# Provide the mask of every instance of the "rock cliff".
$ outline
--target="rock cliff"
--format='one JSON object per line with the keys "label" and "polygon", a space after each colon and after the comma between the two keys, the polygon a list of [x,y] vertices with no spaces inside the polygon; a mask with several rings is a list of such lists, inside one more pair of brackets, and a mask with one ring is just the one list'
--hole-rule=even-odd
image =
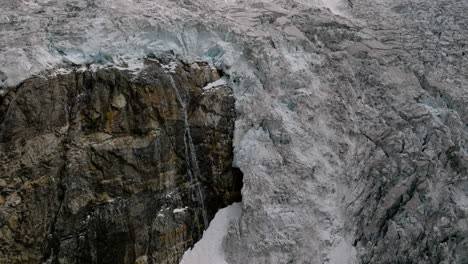
{"label": "rock cliff", "polygon": [[3,97],[0,105],[0,263],[147,263],[178,263],[182,254],[198,240],[218,209],[240,200],[242,173],[232,167],[233,153],[232,144],[235,114],[232,90],[224,85],[202,89],[224,76],[204,63],[185,64],[172,61],[167,65],[154,59],[147,59],[144,67],[136,76],[124,71],[112,68],[94,71],[87,69],[71,69],[66,73],[27,79]]}

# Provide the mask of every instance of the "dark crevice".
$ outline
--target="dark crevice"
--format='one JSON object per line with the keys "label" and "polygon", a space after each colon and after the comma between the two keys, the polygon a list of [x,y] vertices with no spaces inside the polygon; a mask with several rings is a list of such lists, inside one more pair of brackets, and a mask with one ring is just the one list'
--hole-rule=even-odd
{"label": "dark crevice", "polygon": [[66,156],[63,159],[63,166],[61,167],[57,176],[59,180],[57,187],[57,199],[59,203],[57,210],[55,212],[49,227],[46,239],[43,250],[43,256],[42,261],[51,260],[51,264],[58,264],[58,256],[60,249],[60,239],[56,233],[56,224],[60,213],[61,213],[63,205],[65,198],[66,188],[63,184],[63,180],[65,176],[66,172]]}
{"label": "dark crevice", "polygon": [[[71,136],[70,132],[73,128],[74,123],[73,121],[75,117],[76,113],[75,114],[77,103],[73,100],[71,100],[71,105],[67,113],[67,119],[66,121],[69,127],[64,135],[61,140],[61,146],[63,150],[63,155],[61,159],[63,160],[63,164],[59,170],[57,177],[58,181],[57,188],[57,200],[59,205],[50,224],[49,230],[47,235],[47,239],[43,249],[44,254],[42,260],[44,261],[51,260],[51,264],[60,264],[58,258],[60,251],[60,243],[63,238],[59,236],[56,231],[57,222],[61,213],[63,213],[63,207],[66,196],[67,191],[67,187],[64,181],[67,177],[67,166],[69,162],[67,156],[71,146],[70,145],[72,134]],[[72,98],[80,91],[76,90],[71,92]]]}
{"label": "dark crevice", "polygon": [[382,237],[383,235],[384,237],[387,232],[388,226],[388,221],[392,219],[397,213],[404,209],[405,205],[412,199],[414,195],[419,182],[418,178],[414,178],[416,179],[413,179],[409,187],[404,194],[403,194],[397,199],[396,200],[392,206],[386,210],[385,215],[381,220],[381,222],[379,226],[378,237]]}

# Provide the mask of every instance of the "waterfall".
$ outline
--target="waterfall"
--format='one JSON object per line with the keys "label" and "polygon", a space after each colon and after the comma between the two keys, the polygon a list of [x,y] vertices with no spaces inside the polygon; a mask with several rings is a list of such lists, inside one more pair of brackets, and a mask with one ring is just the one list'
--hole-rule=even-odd
{"label": "waterfall", "polygon": [[179,91],[171,74],[169,74],[171,85],[175,92],[177,99],[183,110],[184,124],[185,129],[184,134],[185,156],[187,160],[188,166],[187,172],[189,176],[191,185],[194,184],[197,198],[200,202],[204,224],[207,228],[209,223],[204,202],[204,196],[201,188],[201,184],[199,180],[200,174],[200,170],[198,165],[198,161],[190,130],[190,126],[188,121],[187,106],[187,95],[184,101]]}

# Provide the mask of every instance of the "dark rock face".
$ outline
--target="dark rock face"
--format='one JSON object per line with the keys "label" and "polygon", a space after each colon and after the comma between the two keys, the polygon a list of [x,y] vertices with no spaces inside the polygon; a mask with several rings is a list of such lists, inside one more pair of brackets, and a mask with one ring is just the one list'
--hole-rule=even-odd
{"label": "dark rock face", "polygon": [[174,72],[168,72],[160,62],[147,60],[144,68],[136,77],[116,69],[105,69],[70,73],[46,78],[30,78],[0,99],[0,263],[177,263],[184,252],[197,241],[218,209],[241,199],[242,175],[240,171],[232,167],[232,142],[235,116],[234,103],[230,88],[222,86],[206,91],[201,88],[220,78],[220,73],[201,63],[189,65],[177,61]]}

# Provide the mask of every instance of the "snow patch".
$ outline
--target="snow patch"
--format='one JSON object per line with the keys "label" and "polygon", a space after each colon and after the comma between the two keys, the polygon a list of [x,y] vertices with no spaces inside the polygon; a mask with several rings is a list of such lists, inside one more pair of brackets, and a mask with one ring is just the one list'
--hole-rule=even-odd
{"label": "snow patch", "polygon": [[343,240],[341,240],[337,247],[333,249],[330,253],[330,259],[329,263],[332,264],[348,264],[357,263],[357,259],[356,257],[357,253],[355,248],[351,246],[351,244]]}
{"label": "snow patch", "polygon": [[163,64],[161,65],[164,70],[165,70],[165,72],[175,73],[175,70],[177,66],[177,63],[175,61],[171,61],[169,64],[165,65]]}
{"label": "snow patch", "polygon": [[189,208],[187,207],[183,207],[185,208],[177,208],[173,210],[173,213],[179,213],[183,212]]}
{"label": "snow patch", "polygon": [[220,86],[225,85],[227,84],[227,80],[225,78],[221,78],[216,81],[208,84],[204,87],[203,86],[203,90],[209,90],[216,87]]}
{"label": "snow patch", "polygon": [[328,8],[334,13],[340,15],[345,15],[346,6],[347,6],[346,0],[320,0],[320,2],[319,6],[327,7]]}
{"label": "snow patch", "polygon": [[238,220],[241,214],[241,203],[236,203],[223,209],[219,210],[215,217],[211,222],[208,229],[205,231],[201,240],[197,242],[193,248],[186,251],[183,256],[180,264],[226,264],[223,242],[225,236],[227,235],[229,223]]}

